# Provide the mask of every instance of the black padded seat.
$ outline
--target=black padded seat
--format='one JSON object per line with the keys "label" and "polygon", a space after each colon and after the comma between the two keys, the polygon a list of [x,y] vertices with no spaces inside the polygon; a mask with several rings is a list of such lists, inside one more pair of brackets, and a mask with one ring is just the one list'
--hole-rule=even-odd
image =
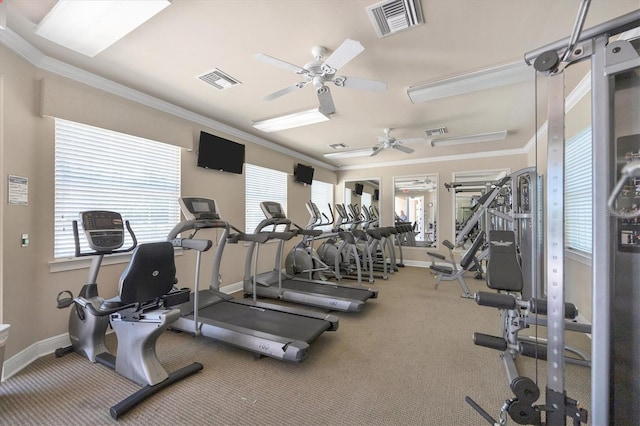
{"label": "black padded seat", "polygon": [[521,293],[523,287],[523,273],[517,255],[514,231],[501,231],[495,230],[489,232],[490,257],[487,269],[487,286],[492,289],[496,290]]}
{"label": "black padded seat", "polygon": [[173,245],[169,242],[158,242],[139,245],[134,251],[130,262],[120,278],[119,289],[120,301],[125,304],[151,301],[170,293],[176,283],[176,271]]}

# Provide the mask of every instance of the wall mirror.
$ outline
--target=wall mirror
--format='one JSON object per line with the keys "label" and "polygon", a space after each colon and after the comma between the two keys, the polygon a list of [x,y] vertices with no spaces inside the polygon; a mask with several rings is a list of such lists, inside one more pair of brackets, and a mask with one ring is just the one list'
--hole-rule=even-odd
{"label": "wall mirror", "polygon": [[[497,169],[493,170],[473,171],[457,172],[453,173],[453,181],[445,184],[449,190],[455,192],[454,203],[455,220],[454,222],[456,238],[468,219],[472,216],[479,199],[490,189],[492,184],[506,176],[511,171],[508,169]],[[463,247],[468,248],[472,242],[472,238],[468,238]]]}
{"label": "wall mirror", "polygon": [[394,177],[394,211],[396,223],[408,223],[413,227],[414,233],[412,238],[403,241],[403,245],[423,247],[429,247],[437,245],[438,179],[438,174],[421,174],[423,175],[404,176]]}
{"label": "wall mirror", "polygon": [[380,178],[362,178],[362,179],[346,181],[344,192],[344,204],[350,216],[354,217],[359,216],[355,221],[361,221],[359,224],[361,228],[365,228],[369,226],[377,226],[379,222],[380,208],[379,209],[380,195]]}

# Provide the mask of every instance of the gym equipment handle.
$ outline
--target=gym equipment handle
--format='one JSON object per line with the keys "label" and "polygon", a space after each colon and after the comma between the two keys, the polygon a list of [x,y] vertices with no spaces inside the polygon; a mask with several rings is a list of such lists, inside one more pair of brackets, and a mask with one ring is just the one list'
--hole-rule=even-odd
{"label": "gym equipment handle", "polygon": [[486,292],[480,292],[476,293],[475,299],[477,304],[481,306],[487,306],[494,307],[500,309],[506,309],[510,310],[515,309],[517,305],[517,301],[515,297],[511,295],[505,294]]}
{"label": "gym equipment handle", "polygon": [[465,396],[465,401],[472,406],[473,409],[477,412],[490,424],[494,426],[499,425],[501,424],[498,422],[492,417],[481,407],[472,399],[468,396],[466,398]]}
{"label": "gym equipment handle", "polygon": [[507,342],[501,337],[489,335],[483,333],[475,332],[473,336],[473,341],[475,345],[481,346],[500,351],[505,351],[507,348]]}
{"label": "gym equipment handle", "polygon": [[[548,310],[547,307],[547,299],[542,299],[532,298],[529,302],[531,313],[537,313],[543,315],[547,315]],[[578,310],[574,304],[569,302],[565,302],[565,319],[575,319],[578,314]]]}
{"label": "gym equipment handle", "polygon": [[210,240],[193,239],[185,238],[176,238],[171,241],[174,247],[181,247],[187,249],[191,249],[196,250],[202,252],[209,250],[212,246],[212,241]]}
{"label": "gym equipment handle", "polygon": [[527,342],[519,342],[518,347],[518,352],[524,356],[536,359],[543,360],[547,360],[547,350],[546,346],[538,344]]}

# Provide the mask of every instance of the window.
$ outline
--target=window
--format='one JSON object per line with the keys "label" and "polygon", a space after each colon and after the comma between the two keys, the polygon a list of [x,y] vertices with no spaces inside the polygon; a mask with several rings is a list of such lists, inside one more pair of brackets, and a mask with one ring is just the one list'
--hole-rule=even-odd
{"label": "window", "polygon": [[592,250],[592,153],[591,128],[587,128],[577,134],[565,143],[565,244],[567,248],[591,254]]}
{"label": "window", "polygon": [[259,223],[266,218],[260,207],[260,203],[264,201],[271,201],[280,203],[286,215],[287,209],[287,174],[283,172],[250,164],[245,164],[245,232],[250,233],[254,233]]}
{"label": "window", "polygon": [[[170,231],[181,218],[177,201],[180,194],[180,147],[170,145],[60,119],[55,119],[55,229],[54,258],[73,257],[75,250],[71,221],[78,219],[81,211],[101,209],[116,211],[129,221],[139,243],[165,240]],[[89,250],[81,237],[82,250]],[[124,246],[131,243],[129,238]]]}
{"label": "window", "polygon": [[[322,213],[326,214],[330,221],[332,215],[330,211],[333,207],[334,185],[329,183],[319,181],[315,180],[311,186],[311,201],[315,203],[318,208]],[[330,225],[317,228],[328,232],[333,227]],[[325,222],[328,220],[323,217],[323,221]]]}

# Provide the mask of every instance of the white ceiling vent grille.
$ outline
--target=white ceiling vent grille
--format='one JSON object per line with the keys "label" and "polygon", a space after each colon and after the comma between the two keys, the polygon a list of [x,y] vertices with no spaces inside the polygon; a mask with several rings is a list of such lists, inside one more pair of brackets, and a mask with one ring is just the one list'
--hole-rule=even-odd
{"label": "white ceiling vent grille", "polygon": [[442,128],[437,128],[425,130],[425,132],[428,137],[444,135],[444,134],[448,133],[447,127],[440,127]]}
{"label": "white ceiling vent grille", "polygon": [[371,20],[378,37],[385,37],[395,33],[424,23],[420,0],[386,0],[368,7],[367,12]]}
{"label": "white ceiling vent grille", "polygon": [[335,144],[330,144],[329,146],[333,149],[342,149],[347,148],[347,145],[346,145],[342,143],[337,143]]}
{"label": "white ceiling vent grille", "polygon": [[218,69],[215,69],[211,71],[196,77],[208,84],[220,90],[224,90],[229,88],[240,84],[240,82],[227,74]]}

